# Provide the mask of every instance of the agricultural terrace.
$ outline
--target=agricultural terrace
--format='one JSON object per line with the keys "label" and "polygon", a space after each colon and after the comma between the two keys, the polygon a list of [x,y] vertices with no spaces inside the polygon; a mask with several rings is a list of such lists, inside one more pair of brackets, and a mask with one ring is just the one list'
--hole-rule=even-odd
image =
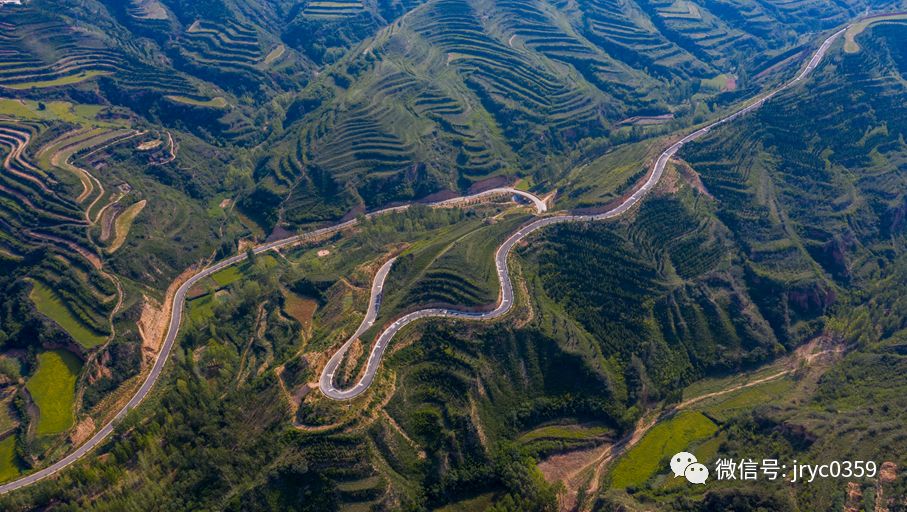
{"label": "agricultural terrace", "polygon": [[38,369],[27,382],[26,386],[33,402],[38,409],[38,416],[35,434],[41,436],[56,434],[67,431],[73,426],[74,418],[75,384],[81,369],[81,363],[77,357],[65,350],[54,350],[41,353],[38,357]]}

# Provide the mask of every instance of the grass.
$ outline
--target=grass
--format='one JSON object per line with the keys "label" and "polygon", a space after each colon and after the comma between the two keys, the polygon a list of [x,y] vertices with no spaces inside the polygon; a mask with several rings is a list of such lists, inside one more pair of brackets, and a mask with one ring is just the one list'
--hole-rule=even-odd
{"label": "grass", "polygon": [[653,140],[620,146],[597,159],[573,169],[562,179],[560,185],[564,194],[559,194],[558,205],[563,208],[577,208],[601,206],[615,199],[635,181],[642,177],[647,170],[646,159],[662,147],[663,141]]}
{"label": "grass", "polygon": [[515,183],[513,187],[518,190],[525,191],[529,191],[533,185],[533,182],[530,176],[526,178],[521,178]]}
{"label": "grass", "polygon": [[213,294],[209,294],[187,302],[188,313],[191,323],[198,325],[201,325],[213,316],[213,310],[216,300]]}
{"label": "grass", "polygon": [[290,316],[299,322],[306,330],[310,328],[312,324],[312,320],[318,305],[316,301],[310,298],[299,295],[288,290],[282,290],[284,298],[284,311]]}
{"label": "grass", "polygon": [[64,432],[70,428],[74,422],[73,404],[75,397],[75,386],[82,364],[76,356],[66,350],[53,350],[41,353],[38,357],[38,368],[34,375],[27,382],[26,386],[35,404],[39,410],[39,416],[35,431],[37,435],[51,435]]}
{"label": "grass", "polygon": [[[250,262],[245,261],[237,265],[233,265],[229,267],[212,274],[211,278],[217,283],[219,287],[224,287],[243,278],[250,267]],[[277,265],[277,261],[271,254],[257,255],[258,263],[266,268],[271,268]]]}
{"label": "grass", "polygon": [[4,482],[16,477],[20,474],[20,468],[18,464],[15,452],[16,437],[13,434],[0,441],[0,482]]}
{"label": "grass", "polygon": [[357,480],[339,483],[337,487],[340,491],[351,492],[360,491],[374,488],[381,482],[381,478],[378,476],[371,476],[369,477]]}
{"label": "grass", "polygon": [[720,74],[720,75],[707,79],[702,79],[700,82],[700,86],[702,90],[723,92],[733,90],[736,88],[736,79],[733,75],[725,74]]}
{"label": "grass", "polygon": [[705,400],[700,404],[696,404],[695,408],[708,412],[710,416],[719,421],[724,421],[736,415],[740,412],[750,410],[760,405],[776,401],[778,397],[789,396],[795,384],[788,378],[780,378],[748,388],[743,389],[712,399]]}
{"label": "grass", "polygon": [[4,98],[0,98],[0,113],[15,118],[41,120],[59,120],[75,124],[95,124],[101,126],[108,126],[112,123],[97,120],[97,116],[105,107],[101,105],[85,104],[75,104],[65,101],[54,101],[42,102],[45,108],[41,109],[37,101]]}
{"label": "grass", "polygon": [[227,107],[227,102],[225,98],[219,96],[208,100],[199,100],[183,96],[175,95],[167,95],[166,98],[175,102],[200,107],[220,109]]}
{"label": "grass", "polygon": [[580,425],[550,425],[535,429],[524,434],[517,439],[524,444],[539,439],[555,439],[578,440],[584,440],[598,437],[604,434],[611,432],[611,430],[603,427],[592,427]]}
{"label": "grass", "polygon": [[226,286],[235,282],[242,278],[242,271],[240,267],[245,264],[238,265],[233,265],[217,272],[211,275],[211,278],[221,287]]}
{"label": "grass", "polygon": [[132,225],[135,219],[144,208],[148,201],[143,199],[127,208],[122,214],[117,217],[114,224],[115,232],[115,237],[107,251],[112,254],[118,250],[126,240]]}
{"label": "grass", "polygon": [[892,14],[894,15],[882,16],[861,21],[852,25],[845,33],[844,38],[845,39],[844,48],[845,52],[851,54],[859,52],[860,48],[859,44],[854,39],[871,25],[881,22],[902,21],[907,21],[907,14]]}
{"label": "grass", "polygon": [[449,504],[436,510],[435,512],[468,512],[472,511],[485,510],[494,504],[495,493],[485,493],[472,498]]}
{"label": "grass", "polygon": [[105,76],[111,74],[110,72],[98,71],[84,71],[75,75],[71,75],[62,77],[52,80],[20,83],[14,84],[4,84],[2,87],[15,90],[25,90],[35,88],[44,88],[65,86],[83,82],[90,79],[100,76]]}
{"label": "grass", "polygon": [[619,460],[611,475],[611,488],[624,488],[641,485],[657,472],[667,470],[666,458],[680,451],[689,451],[692,444],[710,436],[717,431],[717,426],[700,412],[684,412],[652,428],[644,437]]}
{"label": "grass", "polygon": [[77,342],[86,349],[90,349],[106,342],[106,337],[99,334],[88,328],[73,315],[56,293],[42,283],[34,280],[32,290],[29,296],[39,312],[55,322]]}
{"label": "grass", "polygon": [[721,391],[736,386],[773,375],[784,369],[782,364],[768,364],[751,372],[745,373],[740,373],[725,377],[711,378],[706,378],[698,381],[684,388],[683,393],[683,399],[685,400],[703,395],[709,393]]}
{"label": "grass", "polygon": [[0,400],[0,434],[1,434],[17,426],[18,422],[13,415],[12,402],[15,394],[11,394],[3,400]]}
{"label": "grass", "polygon": [[235,215],[242,225],[246,227],[252,234],[255,238],[260,239],[265,239],[266,234],[263,228],[256,222],[247,216],[237,210],[233,210]]}
{"label": "grass", "polygon": [[286,50],[286,48],[283,44],[279,44],[272,50],[268,54],[263,61],[263,64],[267,66],[270,65],[281,57],[282,57]]}

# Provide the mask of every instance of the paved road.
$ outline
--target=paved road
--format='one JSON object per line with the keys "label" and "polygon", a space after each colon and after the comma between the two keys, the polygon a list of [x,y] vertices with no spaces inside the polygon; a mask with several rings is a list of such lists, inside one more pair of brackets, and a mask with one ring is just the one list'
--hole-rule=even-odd
{"label": "paved road", "polygon": [[[487,312],[477,312],[440,308],[428,308],[409,313],[397,319],[379,335],[369,355],[364,373],[354,385],[346,389],[337,389],[334,385],[333,378],[345,354],[355,339],[371,327],[378,313],[381,292],[393,260],[384,264],[373,280],[369,310],[363,323],[353,336],[333,355],[320,376],[319,387],[324,395],[334,400],[347,400],[357,397],[369,387],[373,380],[384,353],[393,338],[401,329],[418,320],[428,318],[448,318],[468,320],[491,320],[501,317],[512,308],[514,300],[513,286],[508,269],[508,257],[513,247],[530,234],[549,225],[571,222],[586,222],[612,219],[620,216],[638,204],[658,183],[668,162],[684,144],[702,137],[715,127],[734,120],[762,106],[767,100],[801,81],[816,68],[834,41],[847,29],[849,25],[827,38],[816,51],[802,71],[792,80],[769,93],[755,99],[747,105],[724,117],[685,136],[660,154],[646,180],[632,195],[615,207],[603,213],[590,215],[562,215],[545,217],[528,223],[504,241],[495,254],[495,262],[500,284],[499,300],[494,310]],[[546,211],[543,203],[538,213]]]}
{"label": "paved road", "polygon": [[[334,389],[331,379],[340,361],[355,337],[346,342],[331,359],[320,379],[320,387],[326,396],[340,400],[349,399],[359,395],[371,384],[387,345],[398,331],[413,321],[424,318],[455,318],[473,320],[491,320],[506,314],[512,306],[514,297],[512,283],[509,276],[507,259],[514,245],[534,231],[555,223],[593,221],[610,219],[621,215],[638,203],[658,182],[668,161],[686,143],[705,135],[711,128],[734,119],[762,106],[769,98],[799,82],[815,69],[835,39],[849,27],[849,25],[825,40],[799,75],[790,82],[736,112],[690,134],[671,146],[660,155],[645,183],[620,205],[604,213],[593,215],[563,215],[540,218],[521,228],[507,239],[496,251],[495,260],[501,285],[498,305],[491,312],[472,312],[438,308],[430,308],[410,313],[398,319],[381,333],[371,351],[364,376],[351,388],[344,390]],[[183,315],[186,294],[194,284],[216,272],[246,259],[246,254],[239,254],[205,268],[186,281],[176,292],[168,331],[156,361],[139,390],[113,419],[76,450],[52,465],[16,480],[0,485],[0,494],[23,488],[57,473],[77,461],[104,441],[113,431],[115,426],[128,412],[143,401],[159,378],[176,340]],[[518,196],[531,202],[540,214],[548,210],[545,203],[532,194],[510,188],[499,188],[468,196],[442,201],[435,206],[454,206],[500,195]],[[354,219],[328,227],[318,229],[285,239],[264,244],[253,249],[256,254],[331,234],[355,226],[359,219]],[[377,316],[384,280],[392,265],[393,259],[384,264],[374,280],[368,311],[362,325],[357,330],[357,336],[369,328]],[[410,204],[388,208],[367,214],[367,218],[410,208]]]}
{"label": "paved road", "polygon": [[[193,285],[219,271],[245,260],[248,256],[244,253],[220,261],[202,270],[194,275],[178,288],[174,297],[172,313],[166,337],[154,365],[140,388],[130,400],[116,415],[113,419],[76,450],[52,465],[21,478],[0,486],[0,495],[24,487],[55,474],[80,459],[106,439],[112,432],[115,426],[128,412],[143,401],[159,378],[176,341],[183,316],[187,293]],[[533,194],[508,187],[501,187],[466,196],[446,200],[427,204],[436,207],[453,207],[465,204],[470,204],[497,197],[519,197],[534,205],[539,213],[544,212],[547,208],[543,201]],[[310,231],[288,238],[260,245],[253,249],[256,254],[285,247],[314,238],[320,238],[353,227],[359,223],[357,218],[334,225]],[[357,337],[373,323],[378,311],[381,291],[380,287],[373,289],[366,320],[357,332]],[[366,219],[393,212],[407,209],[412,205],[408,204],[384,209],[366,214]],[[379,272],[382,283],[392,264],[393,259],[385,264]],[[344,347],[348,349],[349,341]]]}

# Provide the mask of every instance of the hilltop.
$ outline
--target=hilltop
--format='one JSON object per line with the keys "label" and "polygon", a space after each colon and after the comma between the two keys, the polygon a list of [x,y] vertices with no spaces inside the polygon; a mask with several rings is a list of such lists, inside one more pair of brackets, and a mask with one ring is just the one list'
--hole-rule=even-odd
{"label": "hilltop", "polygon": [[[159,384],[98,451],[53,478],[0,499],[3,508],[67,507],[118,510],[155,503],[166,509],[524,510],[578,507],[587,510],[666,508],[713,511],[741,501],[778,510],[823,509],[852,498],[845,486],[827,483],[811,491],[721,487],[701,492],[671,486],[660,471],[633,463],[678,428],[698,453],[746,455],[749,447],[800,458],[829,456],[846,439],[848,454],[902,465],[900,369],[904,232],[905,33],[899,20],[860,24],[846,34],[808,81],[780,94],[758,111],[712,131],[676,155],[654,193],[616,222],[555,226],[535,234],[511,258],[517,305],[502,321],[486,324],[445,320],[416,323],[395,338],[372,388],[351,402],[333,402],[314,389],[321,367],[360,322],[377,267],[395,257],[379,322],[351,346],[337,381],[351,383],[361,374],[374,335],[402,314],[430,304],[485,310],[498,294],[493,255],[499,244],[533,214],[526,206],[498,199],[451,209],[422,206],[370,219],[361,213],[511,184],[545,197],[557,211],[596,212],[627,194],[670,141],[794,76],[822,34],[866,12],[904,8],[896,1],[432,0],[428,1],[32,0],[0,6],[0,472],[5,482],[58,460],[112,418],[139,386],[159,351],[176,288],[198,269],[265,241],[346,219],[361,219],[353,228],[257,256],[204,278],[189,290],[183,328]],[[893,496],[905,485],[899,477],[860,484],[861,496]],[[714,394],[726,382],[741,386],[728,395]]]}

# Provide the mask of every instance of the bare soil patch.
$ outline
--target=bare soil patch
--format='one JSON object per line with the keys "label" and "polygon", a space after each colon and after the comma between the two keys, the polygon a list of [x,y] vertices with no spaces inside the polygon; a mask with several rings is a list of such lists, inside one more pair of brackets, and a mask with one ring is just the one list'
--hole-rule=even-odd
{"label": "bare soil patch", "polygon": [[162,145],[164,142],[160,139],[156,139],[154,140],[146,141],[139,144],[136,149],[139,151],[148,151],[156,148]]}
{"label": "bare soil patch", "polygon": [[70,441],[74,446],[78,446],[90,438],[96,427],[94,420],[89,416],[80,421],[71,433],[70,436]]}
{"label": "bare soil patch", "polygon": [[166,291],[164,301],[162,305],[146,295],[142,295],[144,299],[141,316],[137,324],[138,329],[143,341],[142,348],[144,354],[143,363],[153,361],[154,355],[158,353],[169,325],[170,313],[173,307],[173,299],[178,288],[196,273],[193,267],[182,272],[171,284]]}
{"label": "bare soil patch", "polygon": [[306,332],[311,328],[313,317],[318,306],[317,301],[307,297],[301,296],[287,290],[282,290],[284,297],[284,311],[290,316],[301,324]]}

